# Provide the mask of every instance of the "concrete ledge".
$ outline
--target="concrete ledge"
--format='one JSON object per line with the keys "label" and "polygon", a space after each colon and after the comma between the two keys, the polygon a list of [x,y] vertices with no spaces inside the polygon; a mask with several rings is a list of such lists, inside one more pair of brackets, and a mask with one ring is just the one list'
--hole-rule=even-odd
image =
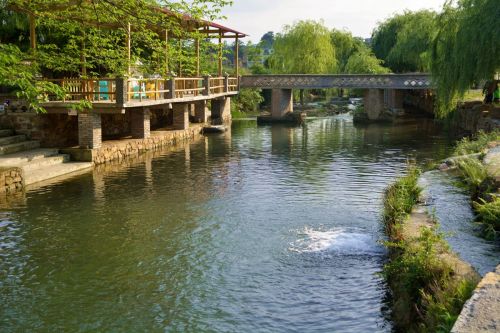
{"label": "concrete ledge", "polygon": [[95,149],[83,149],[78,147],[61,149],[60,153],[69,154],[73,161],[92,162],[96,165],[116,160],[120,160],[128,156],[138,155],[147,151],[155,150],[165,146],[173,145],[193,139],[202,134],[203,125],[191,125],[188,129],[182,130],[165,130],[151,131],[151,137],[142,139],[126,139],[106,141],[102,142],[102,147]]}
{"label": "concrete ledge", "polygon": [[466,303],[451,332],[452,333],[465,333],[500,332],[500,264],[495,272],[489,273],[484,277],[475,290],[473,295]]}

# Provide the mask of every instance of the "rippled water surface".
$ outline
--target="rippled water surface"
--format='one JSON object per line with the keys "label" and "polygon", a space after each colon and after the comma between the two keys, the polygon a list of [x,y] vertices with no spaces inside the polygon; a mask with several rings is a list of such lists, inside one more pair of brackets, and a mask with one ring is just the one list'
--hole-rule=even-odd
{"label": "rippled water surface", "polygon": [[5,332],[316,332],[390,332],[391,328],[386,309],[387,288],[378,275],[385,260],[384,250],[376,241],[383,237],[379,222],[384,188],[404,170],[407,159],[417,157],[420,162],[447,156],[449,144],[429,122],[421,121],[395,125],[354,126],[349,116],[311,120],[305,127],[259,127],[252,121],[234,122],[231,134],[207,137],[177,150],[143,157],[124,165],[110,165],[73,179],[37,189],[4,205],[0,215],[0,331]]}

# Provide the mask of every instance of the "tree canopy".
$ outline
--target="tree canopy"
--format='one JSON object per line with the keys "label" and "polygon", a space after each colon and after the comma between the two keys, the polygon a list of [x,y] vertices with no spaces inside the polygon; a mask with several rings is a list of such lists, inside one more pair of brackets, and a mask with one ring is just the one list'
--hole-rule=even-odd
{"label": "tree canopy", "polygon": [[474,84],[478,84],[482,81],[492,79],[495,73],[500,72],[500,8],[498,0],[461,0],[459,1],[448,1],[445,5],[442,13],[438,19],[438,31],[431,50],[431,66],[433,78],[438,88],[439,111],[443,116],[451,111],[457,98],[462,95]]}
{"label": "tree canopy", "polygon": [[378,58],[383,60],[388,67],[395,72],[424,72],[428,71],[430,67],[429,58],[429,51],[436,32],[436,13],[428,10],[423,10],[415,12],[406,12],[402,14],[397,14],[383,22],[374,30],[372,37],[372,48]]}
{"label": "tree canopy", "polygon": [[335,56],[335,51],[330,38],[330,32],[321,22],[311,21],[302,21],[290,26],[285,26],[284,31],[275,35],[274,48],[274,52],[269,59],[269,65],[273,72],[278,73],[313,74],[334,73],[337,68],[337,62]]}

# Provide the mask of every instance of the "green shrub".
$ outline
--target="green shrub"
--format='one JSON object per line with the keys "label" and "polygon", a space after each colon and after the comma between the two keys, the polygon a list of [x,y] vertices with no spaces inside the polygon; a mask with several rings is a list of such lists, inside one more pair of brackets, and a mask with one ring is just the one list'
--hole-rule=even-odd
{"label": "green shrub", "polygon": [[473,138],[464,138],[460,141],[458,143],[454,151],[454,155],[458,156],[471,154],[478,153],[482,152],[487,146],[488,142],[500,140],[500,130],[495,130],[495,131],[488,133],[481,131]]}
{"label": "green shrub", "polygon": [[249,113],[254,112],[258,110],[260,104],[264,100],[261,94],[261,89],[256,89],[244,88],[240,90],[238,96],[234,100],[232,104],[232,112],[235,113],[240,112]]}

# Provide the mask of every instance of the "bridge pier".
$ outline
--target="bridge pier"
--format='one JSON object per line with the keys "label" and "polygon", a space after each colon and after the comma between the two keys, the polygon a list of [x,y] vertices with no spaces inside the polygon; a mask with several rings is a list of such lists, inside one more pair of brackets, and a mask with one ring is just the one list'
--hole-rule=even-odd
{"label": "bridge pier", "polygon": [[404,92],[403,90],[395,89],[386,89],[384,93],[384,97],[385,103],[389,109],[403,109]]}
{"label": "bridge pier", "polygon": [[132,110],[130,114],[131,128],[130,127],[132,137],[138,139],[144,139],[150,137],[150,110],[146,108],[142,108],[137,110]]}
{"label": "bridge pier", "polygon": [[208,109],[206,101],[200,101],[196,103],[195,104],[195,114],[194,116],[197,123],[206,123],[208,119]]}
{"label": "bridge pier", "polygon": [[271,106],[271,117],[274,119],[279,119],[283,118],[287,114],[293,112],[293,94],[292,89],[272,89]]}
{"label": "bridge pier", "polygon": [[212,111],[211,109],[212,121],[214,125],[220,125],[226,122],[231,121],[231,99],[228,97],[225,98],[212,100],[211,103]]}
{"label": "bridge pier", "polygon": [[186,103],[174,103],[173,105],[172,103],[173,113],[173,125],[174,129],[179,130],[184,130],[189,128],[189,113],[188,104]]}
{"label": "bridge pier", "polygon": [[78,135],[80,149],[81,148],[93,149],[102,147],[102,133],[101,114],[93,112],[78,112]]}
{"label": "bridge pier", "polygon": [[367,89],[364,93],[364,110],[368,120],[379,120],[383,113],[385,108],[384,101],[384,89]]}

